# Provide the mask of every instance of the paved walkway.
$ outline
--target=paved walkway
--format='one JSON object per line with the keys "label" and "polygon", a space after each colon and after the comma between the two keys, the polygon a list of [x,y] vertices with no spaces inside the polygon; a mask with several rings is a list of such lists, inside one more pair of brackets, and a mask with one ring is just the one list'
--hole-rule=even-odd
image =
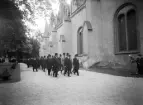
{"label": "paved walkway", "polygon": [[99,73],[86,71],[82,70],[80,72],[80,76],[77,76],[73,75],[70,77],[64,76],[59,73],[60,74],[58,78],[54,78],[50,76],[46,76],[42,71],[36,72],[32,72],[31,68],[28,69],[25,64],[21,64],[21,76],[22,80],[20,82],[12,83],[4,83],[0,84],[0,105],[142,105],[143,103],[143,78],[136,78],[128,77],[114,76],[106,74]]}

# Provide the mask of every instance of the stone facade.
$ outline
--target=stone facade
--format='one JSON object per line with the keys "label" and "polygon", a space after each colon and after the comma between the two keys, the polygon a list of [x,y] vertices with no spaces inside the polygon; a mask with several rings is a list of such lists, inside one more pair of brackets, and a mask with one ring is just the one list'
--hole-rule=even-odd
{"label": "stone facade", "polygon": [[[61,24],[57,24],[55,28],[57,32],[51,32],[55,35],[52,35],[53,39],[53,41],[57,40],[57,43],[55,44],[56,48],[55,52],[62,53],[67,52],[73,55],[77,53],[79,48],[78,45],[79,45],[78,38],[78,31],[81,30],[82,32],[83,37],[82,42],[82,54],[86,54],[86,57],[82,57],[84,60],[84,66],[85,64],[87,68],[97,62],[101,62],[102,61],[115,64],[117,63],[122,65],[125,67],[129,68],[132,66],[128,66],[126,65],[130,65],[128,55],[131,54],[143,53],[143,45],[142,41],[143,37],[143,29],[142,31],[143,23],[143,1],[141,0],[84,0],[80,0],[78,1],[83,1],[76,9],[74,3],[71,3],[70,13],[70,17],[63,18],[62,17],[63,21]],[[115,37],[115,20],[114,22],[115,15],[118,9],[123,5],[128,6],[132,5],[136,7],[137,15],[137,30],[139,46],[139,50],[137,52],[121,53],[119,54],[115,53],[116,44]],[[65,42],[63,42],[59,41],[62,34],[65,38]]]}

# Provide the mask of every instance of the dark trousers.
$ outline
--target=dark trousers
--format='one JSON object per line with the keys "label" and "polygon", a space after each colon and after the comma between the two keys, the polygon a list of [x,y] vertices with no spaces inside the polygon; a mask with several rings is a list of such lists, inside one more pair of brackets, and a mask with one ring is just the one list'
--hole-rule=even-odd
{"label": "dark trousers", "polygon": [[74,68],[73,71],[74,74],[76,74],[76,72],[79,77],[79,72],[77,68]]}
{"label": "dark trousers", "polygon": [[53,77],[57,77],[58,75],[58,67],[54,67],[53,70]]}
{"label": "dark trousers", "polygon": [[28,69],[29,68],[29,64],[27,64]]}
{"label": "dark trousers", "polygon": [[67,74],[68,68],[66,66],[64,69],[64,75]]}
{"label": "dark trousers", "polygon": [[53,73],[53,77],[57,77],[58,73],[57,70],[54,70]]}
{"label": "dark trousers", "polygon": [[68,74],[69,77],[71,73],[71,69],[67,67],[65,67],[64,75]]}
{"label": "dark trousers", "polygon": [[70,67],[67,72],[68,72],[68,76],[70,76],[71,72],[71,71]]}
{"label": "dark trousers", "polygon": [[44,64],[41,65],[43,72],[44,70]]}
{"label": "dark trousers", "polygon": [[51,68],[48,68],[48,74],[49,76],[51,72]]}
{"label": "dark trousers", "polygon": [[35,69],[33,66],[33,72],[34,72],[36,68],[36,73],[38,71],[36,67]]}
{"label": "dark trousers", "polygon": [[44,63],[43,68],[44,73],[45,72],[46,66]]}
{"label": "dark trousers", "polygon": [[137,63],[137,67],[138,71],[137,70],[138,74],[143,74],[143,66],[138,64]]}
{"label": "dark trousers", "polygon": [[61,66],[61,74],[62,72],[62,71],[66,70],[65,69],[64,65]]}

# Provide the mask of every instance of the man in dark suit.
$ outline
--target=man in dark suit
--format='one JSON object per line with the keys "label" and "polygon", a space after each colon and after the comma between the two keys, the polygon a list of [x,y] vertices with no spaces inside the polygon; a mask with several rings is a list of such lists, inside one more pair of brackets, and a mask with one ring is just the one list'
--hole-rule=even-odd
{"label": "man in dark suit", "polygon": [[63,70],[64,72],[65,68],[64,64],[65,58],[65,53],[63,53],[63,55],[61,59],[62,68],[61,69],[61,74]]}
{"label": "man in dark suit", "polygon": [[70,76],[72,67],[72,62],[71,57],[68,53],[66,61],[66,72],[70,78]]}
{"label": "man in dark suit", "polygon": [[56,77],[57,77],[59,68],[60,62],[58,58],[58,54],[56,53],[55,52],[55,57],[53,57],[53,76]]}
{"label": "man in dark suit", "polygon": [[46,60],[47,62],[46,56],[44,56],[43,63],[43,70],[45,73],[46,65]]}
{"label": "man in dark suit", "polygon": [[79,70],[78,72],[79,68],[79,60],[77,58],[78,55],[76,54],[73,60],[73,68],[74,66],[73,71],[74,75],[76,72],[79,77]]}
{"label": "man in dark suit", "polygon": [[69,75],[72,74],[72,62],[71,55],[69,55]]}
{"label": "man in dark suit", "polygon": [[47,58],[47,63],[46,61],[47,65],[47,66],[48,73],[49,77],[52,69],[52,64],[53,66],[52,61],[52,59],[50,53]]}
{"label": "man in dark suit", "polygon": [[64,71],[64,75],[66,75],[68,71],[69,65],[69,59],[68,61],[69,57],[69,54],[67,53],[65,58],[64,61],[65,70]]}
{"label": "man in dark suit", "polygon": [[37,58],[33,58],[32,63],[33,69],[33,73],[35,70],[35,68],[37,73],[38,71],[38,59]]}
{"label": "man in dark suit", "polygon": [[62,71],[62,55],[60,54],[58,58],[60,63],[59,67],[59,71],[63,72]]}

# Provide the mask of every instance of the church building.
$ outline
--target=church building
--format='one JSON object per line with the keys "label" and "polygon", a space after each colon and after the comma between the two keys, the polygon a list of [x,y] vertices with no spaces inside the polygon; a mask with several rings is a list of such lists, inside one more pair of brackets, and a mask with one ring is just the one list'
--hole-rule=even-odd
{"label": "church building", "polygon": [[54,24],[53,30],[51,31],[51,35],[53,43],[53,48],[52,46],[53,51],[61,54],[64,53],[70,53],[73,57],[76,53],[77,54],[81,55],[83,59],[82,59],[84,66],[89,67],[93,65],[94,63],[99,62],[106,62],[114,64],[119,63],[117,64],[123,65],[123,66],[128,68],[130,64],[129,54],[133,54],[134,55],[139,53],[143,54],[143,28],[142,30],[143,24],[143,1],[141,0],[72,0],[71,4],[69,5],[64,4],[64,3],[60,5],[60,10],[58,16],[53,19],[51,19],[51,24]]}

